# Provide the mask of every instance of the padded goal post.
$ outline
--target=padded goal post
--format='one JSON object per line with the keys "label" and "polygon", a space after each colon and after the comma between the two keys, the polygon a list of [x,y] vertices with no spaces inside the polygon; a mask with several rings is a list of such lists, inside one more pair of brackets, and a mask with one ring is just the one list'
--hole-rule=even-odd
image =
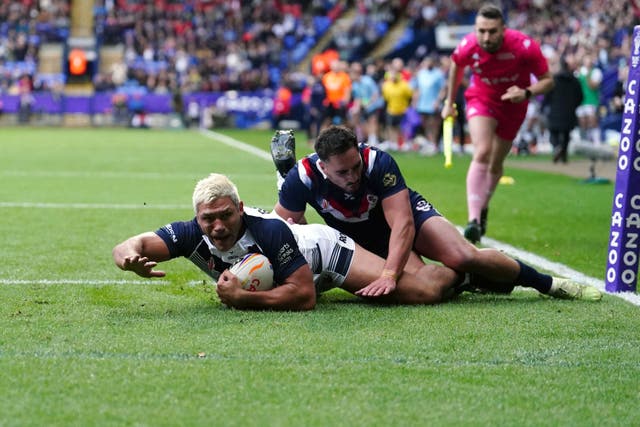
{"label": "padded goal post", "polygon": [[640,252],[640,67],[640,26],[635,26],[633,33],[631,54],[629,60],[629,73],[627,82],[617,165],[615,188],[613,197],[605,282],[607,291],[613,292],[636,291],[638,279],[638,271]]}

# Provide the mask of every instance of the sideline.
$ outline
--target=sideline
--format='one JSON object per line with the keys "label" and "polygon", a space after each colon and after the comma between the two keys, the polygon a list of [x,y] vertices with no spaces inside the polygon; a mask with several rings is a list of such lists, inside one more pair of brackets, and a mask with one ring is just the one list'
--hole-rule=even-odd
{"label": "sideline", "polygon": [[[566,265],[551,261],[545,258],[504,243],[485,237],[482,240],[484,246],[493,247],[536,267],[550,272],[552,275],[570,278],[579,282],[593,286],[606,293],[623,299],[637,306],[640,306],[640,295],[636,293],[628,292],[611,293],[606,291],[604,285],[604,280],[588,276],[582,273],[572,269]],[[200,133],[204,136],[210,139],[255,155],[268,161],[272,161],[270,153],[230,137],[213,131],[201,129]],[[463,230],[459,226],[458,230]]]}

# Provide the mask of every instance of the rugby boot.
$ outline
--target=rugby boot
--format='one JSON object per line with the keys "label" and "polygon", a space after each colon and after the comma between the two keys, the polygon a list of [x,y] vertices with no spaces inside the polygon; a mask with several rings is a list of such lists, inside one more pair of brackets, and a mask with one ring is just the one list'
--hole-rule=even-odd
{"label": "rugby boot", "polygon": [[553,297],[563,299],[567,299],[591,301],[599,301],[602,297],[602,293],[596,288],[592,286],[580,284],[566,278],[553,277],[553,280],[551,288],[547,294]]}
{"label": "rugby boot", "polygon": [[481,209],[480,222],[481,236],[484,236],[486,233],[488,217],[488,208]]}
{"label": "rugby boot", "polygon": [[482,232],[481,227],[477,220],[474,219],[468,223],[464,231],[464,237],[469,241],[474,244],[479,243],[481,238]]}
{"label": "rugby boot", "polygon": [[295,138],[293,130],[277,130],[271,140],[270,149],[273,161],[280,176],[284,178],[296,162],[295,149]]}

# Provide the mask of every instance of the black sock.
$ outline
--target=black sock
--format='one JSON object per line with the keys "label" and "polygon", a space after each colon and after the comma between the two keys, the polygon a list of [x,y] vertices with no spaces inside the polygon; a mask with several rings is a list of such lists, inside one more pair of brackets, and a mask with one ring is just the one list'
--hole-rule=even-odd
{"label": "black sock", "polygon": [[520,271],[516,280],[517,285],[525,287],[531,287],[542,293],[547,294],[551,288],[552,282],[552,276],[538,272],[537,270],[518,260],[517,261],[520,267]]}

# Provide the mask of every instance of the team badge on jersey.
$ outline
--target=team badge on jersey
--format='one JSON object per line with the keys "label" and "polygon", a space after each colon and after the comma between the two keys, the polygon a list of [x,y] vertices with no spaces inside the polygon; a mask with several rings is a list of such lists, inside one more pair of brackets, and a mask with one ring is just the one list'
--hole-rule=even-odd
{"label": "team badge on jersey", "polygon": [[384,175],[383,179],[383,183],[384,187],[391,187],[395,185],[396,185],[397,180],[397,176],[394,174],[388,173]]}

